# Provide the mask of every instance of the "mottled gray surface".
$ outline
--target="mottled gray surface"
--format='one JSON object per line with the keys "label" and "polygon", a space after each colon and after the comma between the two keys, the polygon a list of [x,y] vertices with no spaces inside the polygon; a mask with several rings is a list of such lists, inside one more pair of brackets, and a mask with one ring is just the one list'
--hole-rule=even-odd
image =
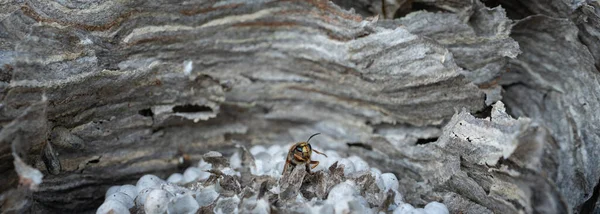
{"label": "mottled gray surface", "polygon": [[582,203],[588,200],[589,205],[598,200],[599,189],[593,189],[599,185],[600,177],[600,155],[600,144],[598,107],[600,107],[599,91],[600,48],[600,3],[596,1],[574,1],[571,5],[559,0],[547,5],[545,1],[533,1],[527,5],[532,12],[543,14],[525,18],[516,24],[511,35],[521,45],[523,52],[517,59],[511,60],[509,68],[512,74],[506,76],[503,81],[506,86],[505,98],[514,115],[527,116],[547,126],[559,145],[559,161],[557,170],[558,176],[557,185],[572,209],[591,211]]}
{"label": "mottled gray surface", "polygon": [[[110,184],[131,182],[144,173],[167,174],[182,168],[209,150],[231,151],[234,144],[280,144],[301,141],[314,132],[324,133],[315,143],[321,147],[360,155],[379,168],[394,172],[401,181],[402,192],[409,203],[421,205],[434,199],[446,203],[452,212],[475,213],[491,212],[562,213],[583,210],[600,178],[598,123],[598,70],[600,63],[600,22],[598,1],[525,1],[514,7],[511,0],[498,7],[489,2],[443,0],[414,1],[415,5],[431,10],[414,12],[395,20],[373,18],[372,0],[340,5],[355,7],[356,14],[326,1],[79,1],[15,1],[0,2],[0,124],[0,175],[0,191],[11,194],[25,175],[16,173],[13,164],[13,152],[45,175],[37,190],[18,188],[18,192],[36,191],[19,196],[32,200],[27,204],[5,201],[2,209],[24,206],[34,212],[79,211],[94,210],[99,204]],[[524,117],[516,120],[505,114],[501,102],[495,109],[484,108],[502,99],[511,115]],[[363,146],[349,148],[346,143]]]}
{"label": "mottled gray surface", "polygon": [[400,128],[393,132],[389,130],[381,133],[380,138],[373,141],[372,150],[357,150],[357,152],[385,170],[401,169],[400,176],[401,191],[408,202],[422,205],[432,200],[443,200],[451,210],[467,213],[517,213],[520,209],[526,213],[540,212],[545,213],[567,213],[567,206],[555,185],[556,175],[551,172],[555,170],[558,157],[554,154],[557,149],[556,144],[545,129],[534,124],[527,118],[514,119],[506,114],[502,102],[497,102],[491,112],[490,117],[477,118],[463,111],[454,116],[445,126],[439,139],[435,142],[424,144],[404,143],[396,137],[408,130]]}
{"label": "mottled gray surface", "polygon": [[[600,150],[598,131],[598,74],[600,70],[600,1],[542,1],[533,0],[529,1],[484,1],[488,5],[495,9],[482,9],[476,1],[471,5],[463,8],[457,13],[455,9],[438,7],[451,13],[416,12],[400,19],[381,22],[388,28],[400,24],[404,25],[412,32],[432,38],[441,44],[445,44],[454,55],[458,65],[469,70],[475,82],[483,82],[480,87],[503,85],[504,90],[502,96],[512,114],[516,116],[524,116],[532,118],[534,122],[548,128],[549,132],[556,142],[557,148],[553,157],[557,157],[556,167],[551,169],[556,185],[572,211],[586,213],[594,209],[593,205],[597,200],[600,170],[597,166],[600,162],[598,154]],[[506,51],[511,39],[516,40],[520,49],[518,57],[503,58],[493,61],[487,60],[483,68],[492,70],[480,73],[488,76],[478,75],[481,68],[474,68],[470,62],[482,62],[478,56],[489,56],[489,53],[512,53]],[[456,42],[485,38],[486,43],[504,37],[509,36],[500,46],[480,49],[470,56],[460,52],[454,46],[458,44],[459,50],[469,46]],[[460,37],[472,29],[485,29],[472,24],[480,22],[475,14],[486,11],[487,17],[499,17],[481,23],[488,27],[487,34],[481,34],[478,30],[476,36]],[[505,10],[509,17],[515,18],[513,27],[506,24],[510,21],[495,23],[491,20],[501,21]],[[432,5],[446,4],[451,1],[414,1]],[[475,50],[486,45],[470,46]],[[499,94],[487,92],[488,97]]]}
{"label": "mottled gray surface", "polygon": [[[573,206],[577,206],[590,197],[594,187],[600,179],[600,169],[598,168],[600,147],[600,138],[598,134],[600,118],[596,112],[600,106],[598,80],[598,71],[594,66],[594,58],[577,37],[577,28],[573,23],[567,20],[548,17],[541,15],[527,18],[518,23],[514,28],[513,37],[520,41],[521,45],[525,47],[522,55],[510,63],[510,68],[513,73],[506,78],[507,83],[505,100],[515,115],[528,116],[544,124],[550,129],[560,146],[560,161],[558,167],[559,179],[557,185],[565,195],[565,199]],[[539,44],[554,43],[554,47]],[[558,56],[563,60],[555,60]],[[554,26],[549,28],[544,26]]]}

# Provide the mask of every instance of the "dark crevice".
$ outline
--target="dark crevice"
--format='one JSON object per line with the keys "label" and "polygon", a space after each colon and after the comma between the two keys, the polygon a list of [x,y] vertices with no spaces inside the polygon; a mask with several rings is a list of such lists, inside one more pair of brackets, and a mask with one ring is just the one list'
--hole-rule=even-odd
{"label": "dark crevice", "polygon": [[484,118],[491,117],[491,114],[493,107],[490,105],[481,110],[474,113],[473,116],[476,116],[474,117],[482,119]]}
{"label": "dark crevice", "polygon": [[149,108],[145,109],[143,109],[138,111],[138,115],[139,114],[146,117],[153,117],[154,115],[151,109]]}
{"label": "dark crevice", "polygon": [[587,214],[594,213],[598,213],[598,211],[596,205],[600,196],[600,179],[596,185],[595,185],[592,196],[581,205],[580,210],[580,214]]}
{"label": "dark crevice", "polygon": [[210,107],[202,105],[192,105],[188,104],[186,105],[182,105],[174,106],[172,109],[173,112],[178,113],[189,113],[206,112],[210,112],[214,111]]}
{"label": "dark crevice", "polygon": [[418,11],[422,10],[430,12],[446,12],[446,10],[444,10],[435,6],[429,4],[418,2],[413,2],[411,6],[412,7],[412,11]]}
{"label": "dark crevice", "polygon": [[14,70],[12,66],[8,64],[4,64],[1,68],[0,66],[0,82],[4,82],[8,83],[11,81],[13,74],[13,70]]}
{"label": "dark crevice", "polygon": [[393,16],[394,19],[396,19],[404,17],[413,11],[413,0],[407,0],[402,4],[400,6],[395,12]]}
{"label": "dark crevice", "polygon": [[501,2],[498,0],[483,0],[480,2],[484,3],[485,6],[491,8],[493,8],[501,5]]}
{"label": "dark crevice", "polygon": [[525,210],[525,208],[518,200],[512,199],[508,199],[504,201],[511,203],[509,204],[511,204],[518,210]]}
{"label": "dark crevice", "polygon": [[534,13],[528,9],[526,5],[524,5],[521,1],[515,0],[483,0],[481,1],[486,7],[493,8],[499,6],[500,6],[505,9],[507,17],[513,20],[519,20],[529,16],[534,15]]}
{"label": "dark crevice", "polygon": [[511,104],[506,102],[505,100],[502,100],[503,103],[505,103],[505,113],[513,118],[519,118],[519,115],[516,115],[516,112],[515,114]]}
{"label": "dark crevice", "polygon": [[165,128],[161,127],[157,127],[152,129],[152,134],[154,134],[158,132],[163,130]]}
{"label": "dark crevice", "polygon": [[434,138],[421,138],[417,140],[416,145],[422,145],[437,141],[439,139],[436,137]]}
{"label": "dark crevice", "polygon": [[362,148],[368,150],[373,150],[373,149],[371,145],[360,142],[349,142],[346,144],[350,147],[357,147]]}
{"label": "dark crevice", "polygon": [[[514,104],[515,103],[508,100],[510,96],[509,91],[510,88],[515,87],[521,86],[533,90],[533,89],[530,85],[520,82],[516,82],[510,84],[502,85],[504,91],[502,95],[503,98],[501,100],[505,105],[505,112],[513,118],[526,117],[531,117],[528,115],[521,115],[514,111],[517,111],[515,110],[514,110],[512,104]],[[546,97],[547,93],[543,95]],[[525,112],[521,112],[519,113],[523,113]],[[518,105],[515,104],[517,107]]]}

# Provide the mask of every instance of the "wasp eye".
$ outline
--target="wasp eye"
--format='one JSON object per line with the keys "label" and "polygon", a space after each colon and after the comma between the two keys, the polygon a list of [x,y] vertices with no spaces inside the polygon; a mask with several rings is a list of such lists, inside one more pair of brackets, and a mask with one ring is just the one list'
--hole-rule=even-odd
{"label": "wasp eye", "polygon": [[296,147],[296,151],[302,152],[302,150],[303,152],[302,147]]}

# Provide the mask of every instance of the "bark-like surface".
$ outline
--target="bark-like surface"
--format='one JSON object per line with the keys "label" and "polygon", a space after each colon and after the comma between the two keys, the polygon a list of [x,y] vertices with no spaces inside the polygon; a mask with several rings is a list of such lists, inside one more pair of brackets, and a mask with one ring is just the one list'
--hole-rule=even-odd
{"label": "bark-like surface", "polygon": [[[311,134],[321,132],[319,147],[361,155],[374,166],[397,175],[404,198],[412,204],[421,205],[433,200],[445,203],[452,212],[475,213],[495,212],[500,213],[563,213],[593,210],[598,197],[592,192],[600,179],[600,152],[598,81],[600,62],[600,6],[597,1],[566,3],[562,1],[486,2],[487,6],[477,1],[393,1],[385,8],[375,1],[334,1],[343,7],[327,1],[115,1],[57,2],[16,0],[0,4],[0,123],[0,188],[1,210],[18,209],[36,212],[93,211],[103,200],[104,192],[111,184],[132,182],[145,173],[165,175],[186,167],[188,155],[193,162],[212,149],[229,153],[236,144],[280,144],[301,141]],[[396,19],[374,18],[381,10],[406,10],[407,4],[417,11]]]}

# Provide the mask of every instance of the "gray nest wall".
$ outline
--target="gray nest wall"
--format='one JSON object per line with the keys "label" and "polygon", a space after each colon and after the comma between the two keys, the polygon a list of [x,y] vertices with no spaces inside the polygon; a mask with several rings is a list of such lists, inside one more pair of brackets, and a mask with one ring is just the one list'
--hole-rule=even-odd
{"label": "gray nest wall", "polygon": [[373,166],[396,174],[406,201],[419,206],[433,200],[445,203],[453,213],[582,213],[597,212],[600,174],[599,96],[600,56],[600,3],[596,1],[529,0],[525,1],[454,1],[446,0],[382,1],[134,1],[35,1],[10,0],[0,4],[0,174],[1,210],[42,213],[65,211],[80,212],[93,210],[102,202],[105,190],[113,184],[133,182],[146,173],[165,175],[181,169],[208,151],[217,150],[228,154],[236,143],[247,145],[297,142],[316,132],[321,132],[320,146],[362,156]]}

